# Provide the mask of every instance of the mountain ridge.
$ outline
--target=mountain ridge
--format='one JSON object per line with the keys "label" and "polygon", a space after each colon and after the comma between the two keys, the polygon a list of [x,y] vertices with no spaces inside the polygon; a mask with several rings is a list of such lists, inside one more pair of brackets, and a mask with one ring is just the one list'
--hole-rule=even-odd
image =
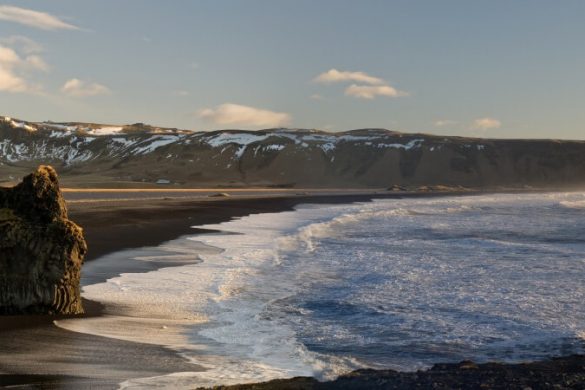
{"label": "mountain ridge", "polygon": [[332,133],[316,129],[288,129],[191,131],[182,129],[158,127],[140,123],[119,126],[79,122],[31,122],[0,116],[0,181],[8,181],[41,164],[51,164],[59,170],[66,184],[82,185],[92,183],[100,186],[118,183],[147,185],[164,182],[170,185],[188,187],[220,186],[337,187],[382,188],[391,186],[456,185],[480,188],[499,186],[522,187],[578,186],[585,183],[585,141],[496,139],[444,136],[419,133],[409,134],[383,129],[358,129]]}

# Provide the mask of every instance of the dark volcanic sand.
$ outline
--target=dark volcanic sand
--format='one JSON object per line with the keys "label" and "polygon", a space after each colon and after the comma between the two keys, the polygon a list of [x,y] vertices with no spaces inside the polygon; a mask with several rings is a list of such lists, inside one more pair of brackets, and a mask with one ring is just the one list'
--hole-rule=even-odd
{"label": "dark volcanic sand", "polygon": [[[129,342],[108,338],[67,331],[54,325],[53,320],[66,317],[31,316],[10,316],[0,318],[0,386],[33,385],[45,388],[87,389],[117,388],[119,382],[134,377],[149,377],[181,371],[200,371],[200,367],[189,363],[184,359],[163,347],[152,345]],[[102,305],[84,300],[84,307],[87,312],[86,317],[98,315]]]}
{"label": "dark volcanic sand", "polygon": [[326,204],[360,202],[370,201],[374,198],[399,198],[405,196],[438,196],[447,194],[383,194],[357,194],[302,196],[240,197],[209,199],[196,198],[190,201],[179,199],[143,198],[129,201],[113,200],[109,202],[102,199],[98,202],[77,202],[68,204],[70,219],[83,227],[89,250],[86,260],[92,260],[107,254],[125,249],[159,245],[164,242],[189,234],[201,233],[201,230],[194,230],[192,226],[221,223],[237,217],[241,217],[256,213],[276,212],[292,210],[294,206],[303,203],[321,203]]}
{"label": "dark volcanic sand", "polygon": [[[125,379],[162,375],[175,372],[197,371],[201,368],[188,362],[174,352],[163,347],[131,342],[67,331],[54,325],[53,321],[60,318],[39,316],[0,316],[0,386],[43,384],[43,388],[117,388],[117,384]],[[200,198],[189,201],[182,199],[162,199],[155,194],[145,194],[143,198],[122,201],[119,195],[112,194],[112,201],[106,200],[104,194],[100,194],[100,201],[95,202],[92,192],[75,196],[76,200],[68,205],[70,218],[83,227],[89,250],[86,260],[91,261],[110,253],[126,249],[157,245],[184,235],[202,231],[191,228],[196,225],[218,223],[254,213],[286,211],[300,203],[340,203],[371,200],[372,195],[349,195],[312,197],[302,196],[281,196],[265,198],[222,198],[212,199]],[[101,304],[85,301],[86,316],[101,316]],[[145,272],[137,262],[128,261],[126,272]],[[101,280],[114,276],[121,271],[117,267],[114,273],[91,276]]]}
{"label": "dark volcanic sand", "polygon": [[[118,382],[131,378],[146,377],[184,371],[196,371],[200,369],[168,349],[161,347],[71,332],[57,327],[51,322],[56,318],[22,316],[18,317],[0,317],[0,386],[42,384],[42,388],[117,388]],[[163,199],[150,195],[143,198],[126,201],[114,196],[110,202],[101,193],[99,202],[93,201],[90,193],[75,196],[75,201],[69,204],[70,218],[84,228],[89,247],[88,262],[107,254],[126,249],[157,245],[184,235],[201,232],[191,226],[218,223],[255,213],[286,211],[301,203],[342,203],[366,201],[379,197],[399,198],[405,196],[440,196],[448,194],[356,194],[309,196],[238,197],[210,199]],[[272,382],[268,384],[241,388],[287,388],[291,389],[320,388],[397,388],[401,389],[420,388],[525,388],[529,382],[532,388],[573,388],[585,389],[583,375],[585,368],[583,357],[574,357],[569,360],[555,361],[525,369],[510,365],[484,366],[479,370],[461,369],[455,366],[441,365],[446,371],[431,370],[426,374],[363,371],[322,386],[312,379]],[[85,302],[86,316],[100,315],[100,304]],[[450,382],[438,382],[442,372]],[[568,386],[569,381],[577,381],[575,386]],[[572,369],[570,374],[561,373]],[[130,273],[133,266],[128,264]]]}

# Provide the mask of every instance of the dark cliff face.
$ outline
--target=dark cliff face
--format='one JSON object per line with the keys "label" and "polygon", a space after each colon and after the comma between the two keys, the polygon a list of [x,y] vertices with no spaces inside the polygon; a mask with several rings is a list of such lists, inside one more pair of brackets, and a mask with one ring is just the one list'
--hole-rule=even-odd
{"label": "dark cliff face", "polygon": [[67,218],[67,211],[59,187],[56,173],[50,166],[40,166],[37,171],[23,179],[22,183],[12,188],[0,189],[0,314],[18,314],[27,313],[50,314],[73,314],[82,313],[79,282],[81,268],[87,248],[81,229]]}
{"label": "dark cliff face", "polygon": [[126,186],[161,181],[188,187],[227,186],[331,187],[371,187],[443,185],[483,188],[500,186],[519,187],[527,185],[540,187],[581,186],[585,184],[585,142],[549,140],[500,140],[399,133],[381,129],[366,129],[335,133],[312,130],[275,129],[258,131],[231,130],[193,133],[171,129],[157,129],[141,126],[128,126],[115,133],[104,134],[96,129],[99,125],[63,125],[0,120],[0,182],[12,180],[19,172],[39,164],[50,163],[58,167],[63,178],[73,186],[109,186],[113,183],[122,183]]}

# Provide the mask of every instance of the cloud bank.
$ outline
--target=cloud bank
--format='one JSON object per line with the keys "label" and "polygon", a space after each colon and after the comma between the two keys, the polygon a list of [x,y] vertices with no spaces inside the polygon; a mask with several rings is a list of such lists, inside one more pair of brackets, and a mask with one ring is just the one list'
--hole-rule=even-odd
{"label": "cloud bank", "polygon": [[7,5],[0,5],[0,20],[9,21],[44,30],[74,30],[79,29],[78,27],[63,21],[53,15],[43,12]]}
{"label": "cloud bank", "polygon": [[225,103],[213,108],[206,108],[199,111],[198,116],[203,119],[218,125],[235,125],[255,127],[280,127],[288,125],[291,120],[291,116],[286,113],[276,112],[243,105],[229,103]]}
{"label": "cloud bank", "polygon": [[0,40],[0,91],[15,93],[37,93],[41,91],[41,87],[33,83],[28,80],[31,74],[37,72],[48,72],[49,66],[39,54],[42,50],[41,46],[29,39],[24,37],[10,37]]}
{"label": "cloud bank", "polygon": [[362,83],[372,85],[380,85],[385,84],[385,80],[369,75],[365,72],[353,71],[340,71],[333,68],[326,72],[322,73],[313,79],[314,81],[320,83],[354,82]]}
{"label": "cloud bank", "polygon": [[93,82],[88,82],[75,78],[69,80],[65,83],[61,89],[62,92],[70,96],[77,97],[85,97],[102,95],[106,95],[111,93],[110,89],[104,85]]}
{"label": "cloud bank", "polygon": [[313,82],[330,84],[335,83],[352,82],[354,83],[345,89],[345,95],[357,98],[371,100],[379,96],[394,97],[409,96],[408,92],[398,90],[381,78],[373,76],[361,71],[341,71],[334,68],[320,74],[312,80]]}
{"label": "cloud bank", "polygon": [[18,35],[15,35],[0,39],[0,44],[3,44],[7,46],[19,48],[24,54],[30,54],[39,53],[44,51],[43,47],[35,41],[27,37]]}
{"label": "cloud bank", "polygon": [[378,96],[395,97],[406,96],[409,94],[403,91],[400,91],[388,85],[374,86],[366,86],[353,84],[345,89],[345,95],[364,99],[373,99]]}
{"label": "cloud bank", "polygon": [[485,130],[497,128],[500,128],[502,124],[498,119],[487,117],[483,118],[476,119],[473,123],[472,128],[475,129],[481,130]]}

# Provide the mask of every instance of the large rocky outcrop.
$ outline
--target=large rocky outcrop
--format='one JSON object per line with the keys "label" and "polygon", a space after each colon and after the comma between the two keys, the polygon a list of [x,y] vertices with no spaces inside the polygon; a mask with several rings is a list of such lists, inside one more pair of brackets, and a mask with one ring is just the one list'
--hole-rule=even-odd
{"label": "large rocky outcrop", "polygon": [[58,185],[57,175],[54,169],[48,166],[40,166],[37,171],[25,177],[21,183],[12,188],[0,188],[0,314],[42,313],[47,314],[75,314],[83,312],[81,303],[79,282],[81,268],[87,248],[81,228],[68,219],[66,207]]}

